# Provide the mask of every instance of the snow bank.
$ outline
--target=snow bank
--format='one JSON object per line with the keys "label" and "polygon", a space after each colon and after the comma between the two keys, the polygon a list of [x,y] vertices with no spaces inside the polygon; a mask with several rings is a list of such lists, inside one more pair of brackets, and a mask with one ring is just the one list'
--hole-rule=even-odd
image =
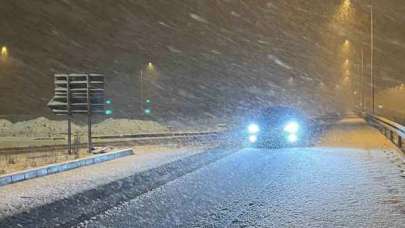
{"label": "snow bank", "polygon": [[[13,123],[7,120],[0,119],[0,136],[17,136],[40,137],[45,137],[54,136],[60,134],[66,134],[67,130],[67,121],[52,120],[42,117],[40,117],[35,119]],[[108,119],[93,125],[93,132],[95,135],[130,134],[140,133],[161,132],[169,131],[166,127],[154,121],[133,120],[127,119]],[[76,124],[72,124],[72,132],[87,133],[87,126],[81,126]]]}

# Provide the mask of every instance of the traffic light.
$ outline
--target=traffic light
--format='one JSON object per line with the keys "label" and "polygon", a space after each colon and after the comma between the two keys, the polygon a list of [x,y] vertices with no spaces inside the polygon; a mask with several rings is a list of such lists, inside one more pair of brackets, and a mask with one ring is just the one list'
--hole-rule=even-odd
{"label": "traffic light", "polygon": [[146,115],[150,115],[152,112],[152,100],[150,98],[146,98],[144,101],[145,103],[144,114]]}
{"label": "traffic light", "polygon": [[147,115],[151,114],[151,109],[150,108],[146,108],[145,110],[144,108],[144,113]]}
{"label": "traffic light", "polygon": [[112,115],[112,110],[111,109],[107,109],[106,111],[105,109],[105,115]]}
{"label": "traffic light", "polygon": [[104,114],[107,115],[112,115],[113,111],[112,110],[111,104],[112,106],[112,99],[106,99],[105,102],[105,109]]}

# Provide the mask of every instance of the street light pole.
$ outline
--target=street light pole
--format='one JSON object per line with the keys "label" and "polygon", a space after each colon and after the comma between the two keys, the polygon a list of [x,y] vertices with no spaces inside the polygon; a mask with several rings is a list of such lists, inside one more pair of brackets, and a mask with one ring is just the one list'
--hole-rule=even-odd
{"label": "street light pole", "polygon": [[364,82],[363,83],[364,77],[364,51],[362,46],[361,51],[361,73],[360,77],[361,91],[361,109],[363,113],[364,111]]}
{"label": "street light pole", "polygon": [[370,30],[370,41],[371,39],[370,52],[371,57],[370,60],[370,77],[371,85],[371,100],[372,112],[374,115],[375,109],[375,85],[373,71],[373,66],[374,48],[374,25],[373,7],[372,4],[370,9],[371,13]]}
{"label": "street light pole", "polygon": [[140,108],[143,113],[143,70],[140,70]]}

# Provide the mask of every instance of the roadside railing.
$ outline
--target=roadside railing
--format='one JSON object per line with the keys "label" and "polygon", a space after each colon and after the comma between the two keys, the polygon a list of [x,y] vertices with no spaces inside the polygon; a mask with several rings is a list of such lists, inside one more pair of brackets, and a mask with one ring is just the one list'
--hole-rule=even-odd
{"label": "roadside railing", "polygon": [[219,131],[206,131],[202,132],[174,132],[154,133],[149,133],[133,134],[115,135],[97,136],[91,137],[94,139],[108,139],[127,138],[146,138],[167,137],[181,137],[196,136],[213,135],[217,135],[221,133],[223,133]]}
{"label": "roadside railing", "polygon": [[[91,138],[104,141],[94,142],[94,146],[105,146],[118,145],[124,143],[131,143],[145,145],[143,144],[153,143],[151,144],[159,143],[163,141],[182,140],[194,140],[201,137],[217,138],[225,133],[221,131],[211,131],[209,132],[176,132],[154,133],[146,133],[126,135],[117,135],[95,136]],[[50,145],[38,146],[22,147],[4,148],[0,148],[0,155],[20,154],[40,152],[54,151],[59,150],[63,150],[67,149],[67,144],[61,144],[59,145]],[[85,143],[79,143],[78,145],[74,145],[80,148],[85,148],[87,144]]]}
{"label": "roadside railing", "polygon": [[380,130],[383,135],[385,136],[397,146],[402,150],[404,151],[405,127],[405,126],[402,125],[390,120],[383,117],[378,116],[370,114],[365,114],[365,117],[368,122],[373,126]]}
{"label": "roadside railing", "polygon": [[[177,132],[155,133],[124,135],[119,135],[97,136],[92,138],[98,140],[92,144],[95,148],[94,153],[100,153],[107,152],[112,148],[118,148],[149,145],[197,145],[214,144],[226,142],[228,138],[226,132],[222,131],[213,131],[209,132]],[[22,169],[21,167],[25,168],[36,167],[42,165],[57,163],[88,156],[88,153],[83,150],[87,148],[87,144],[78,142],[78,143],[75,142],[73,146],[75,148],[71,154],[67,152],[67,144],[37,146],[10,148],[0,148],[0,175],[5,173],[9,170]]]}

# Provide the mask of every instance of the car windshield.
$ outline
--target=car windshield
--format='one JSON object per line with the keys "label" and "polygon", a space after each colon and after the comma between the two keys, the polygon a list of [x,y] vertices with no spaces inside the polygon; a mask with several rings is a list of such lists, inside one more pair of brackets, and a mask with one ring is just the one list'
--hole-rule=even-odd
{"label": "car windshield", "polygon": [[304,115],[300,112],[294,108],[281,106],[276,106],[278,107],[272,107],[264,109],[258,116],[259,121],[270,122],[274,122],[274,121],[278,122],[287,120],[292,119],[300,119],[304,118]]}

